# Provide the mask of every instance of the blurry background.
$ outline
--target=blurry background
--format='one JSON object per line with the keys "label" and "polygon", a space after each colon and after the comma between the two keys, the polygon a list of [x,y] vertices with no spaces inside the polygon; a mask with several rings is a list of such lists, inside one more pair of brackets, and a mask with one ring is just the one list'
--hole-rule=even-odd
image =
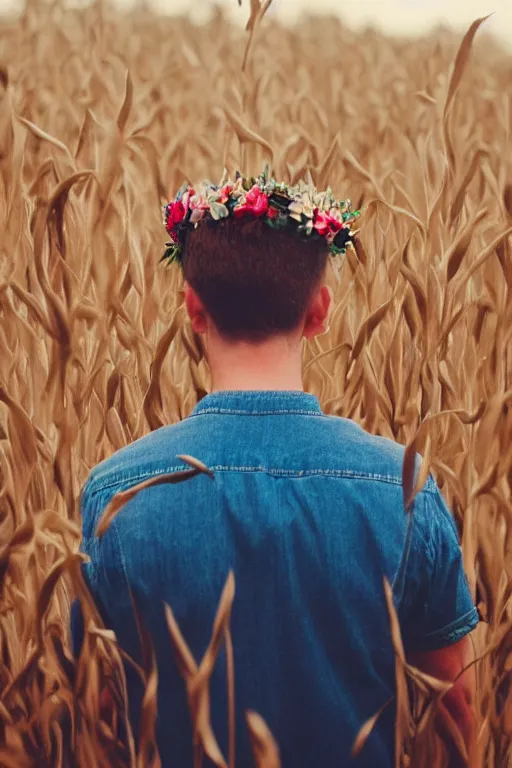
{"label": "blurry background", "polygon": [[[151,430],[185,417],[209,388],[208,371],[183,309],[180,271],[158,264],[166,240],[161,207],[185,180],[220,178],[223,167],[256,173],[270,160],[277,177],[296,182],[308,168],[317,184],[362,207],[361,248],[344,261],[336,291],[330,331],[304,348],[304,388],[318,395],[325,412],[354,419],[368,431],[393,438],[425,455],[425,474],[430,466],[457,520],[472,594],[486,620],[478,629],[478,753],[471,768],[512,768],[512,287],[512,57],[495,44],[492,34],[510,46],[512,13],[503,0],[453,1],[275,0],[249,51],[243,27],[249,16],[250,1],[221,0],[222,15],[211,0],[151,0],[99,2],[77,10],[65,7],[67,0],[27,0],[24,14],[0,21],[0,766],[157,767],[143,752],[136,764],[130,742],[121,743],[118,715],[98,717],[98,690],[108,680],[121,695],[114,673],[119,661],[114,637],[104,634],[79,578],[77,548],[80,535],[79,492],[94,464]],[[68,643],[68,605],[77,596],[82,597],[90,630],[84,652],[75,664]],[[413,768],[440,768],[436,740],[422,719]],[[496,12],[477,32],[473,49],[464,33],[474,19]],[[146,674],[149,707],[155,705],[152,674]],[[143,736],[152,742],[152,715]],[[0,14],[17,5],[0,0]],[[301,11],[317,14],[300,23]]]}
{"label": "blurry background", "polygon": [[[475,18],[494,13],[493,17],[486,24],[488,32],[495,34],[505,46],[512,50],[512,0],[359,0],[352,2],[345,0],[280,0],[274,0],[268,15],[290,22],[298,21],[304,13],[336,14],[351,27],[358,28],[369,25],[381,28],[384,33],[395,35],[423,35],[442,24],[462,32]],[[215,4],[224,8],[235,22],[245,23],[250,0],[242,0],[242,9],[235,0],[192,0],[147,0],[147,5],[162,13],[175,14],[185,13],[201,23],[209,17]],[[0,0],[0,12],[22,6],[21,0]],[[130,7],[136,4],[136,0],[115,0],[122,7]],[[81,0],[74,1],[73,5],[85,4]]]}
{"label": "blurry background", "polygon": [[[351,27],[359,28],[368,25],[379,27],[385,33],[403,35],[415,35],[427,33],[440,24],[453,27],[458,30],[462,30],[476,18],[494,13],[494,17],[488,21],[488,31],[496,34],[512,50],[512,2],[508,0],[359,0],[352,2],[345,0],[274,0],[268,15],[291,22],[296,21],[305,13],[336,14]],[[213,5],[212,0],[150,0],[149,4],[162,11],[177,13],[186,11],[190,13],[192,6],[197,17],[203,17],[210,12]],[[235,20],[246,20],[245,10],[240,9],[235,0],[219,0],[218,5],[227,9]],[[249,6],[251,0],[242,0],[242,8]],[[122,3],[130,0],[117,0]]]}

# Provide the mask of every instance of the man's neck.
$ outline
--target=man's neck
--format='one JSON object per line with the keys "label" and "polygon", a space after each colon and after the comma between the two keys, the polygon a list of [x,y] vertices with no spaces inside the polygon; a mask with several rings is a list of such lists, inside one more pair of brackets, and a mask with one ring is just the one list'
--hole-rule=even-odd
{"label": "man's neck", "polygon": [[303,391],[301,343],[299,339],[291,339],[287,337],[278,337],[260,344],[242,342],[228,343],[216,337],[209,339],[208,350],[208,361],[211,373],[213,391],[233,390],[256,390]]}

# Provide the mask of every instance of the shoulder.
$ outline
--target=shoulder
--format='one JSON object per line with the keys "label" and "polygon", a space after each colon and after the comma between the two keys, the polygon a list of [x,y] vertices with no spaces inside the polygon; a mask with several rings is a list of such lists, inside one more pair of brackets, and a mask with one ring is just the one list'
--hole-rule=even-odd
{"label": "shoulder", "polygon": [[[405,450],[405,446],[387,437],[371,434],[366,431],[354,421],[336,416],[325,416],[327,439],[325,450],[332,464],[340,463],[344,466],[347,474],[371,480],[387,482],[396,485],[401,485]],[[434,493],[436,489],[435,481],[429,476],[424,489],[427,493]],[[416,461],[416,471],[418,471],[422,458],[417,454]]]}
{"label": "shoulder", "polygon": [[177,471],[188,466],[177,457],[176,453],[187,453],[184,447],[190,434],[193,430],[193,424],[186,419],[176,424],[163,427],[146,435],[117,451],[108,458],[96,465],[91,471],[82,492],[82,496],[90,498],[95,495],[107,496],[110,488],[115,493],[119,486],[128,486],[142,481],[156,474]]}
{"label": "shoulder", "polygon": [[428,559],[432,568],[434,568],[439,557],[443,553],[455,552],[460,553],[460,546],[459,535],[453,515],[435,480],[430,475],[430,493],[422,493],[420,497],[421,503],[415,504],[414,511],[415,518],[414,525],[415,541],[412,546],[423,552]]}

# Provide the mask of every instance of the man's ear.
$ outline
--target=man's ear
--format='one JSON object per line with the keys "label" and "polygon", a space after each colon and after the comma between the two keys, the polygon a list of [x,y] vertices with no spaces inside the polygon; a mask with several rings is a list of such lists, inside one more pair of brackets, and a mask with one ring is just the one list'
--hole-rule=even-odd
{"label": "man's ear", "polygon": [[198,334],[205,333],[207,328],[206,313],[203,304],[198,296],[189,284],[185,282],[184,295],[187,312],[191,321],[193,331]]}
{"label": "man's ear", "polygon": [[331,301],[331,291],[327,285],[323,285],[319,290],[315,292],[309,304],[304,323],[303,335],[307,340],[326,331],[326,323]]}

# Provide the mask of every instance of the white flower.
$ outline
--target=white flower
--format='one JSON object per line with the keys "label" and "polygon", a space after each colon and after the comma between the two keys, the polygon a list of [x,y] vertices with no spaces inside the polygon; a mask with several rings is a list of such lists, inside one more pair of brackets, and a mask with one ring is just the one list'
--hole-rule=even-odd
{"label": "white flower", "polygon": [[243,188],[243,179],[240,177],[234,182],[230,197],[236,199],[241,197],[245,197],[245,191]]}
{"label": "white flower", "polygon": [[190,218],[190,222],[194,224],[198,224],[196,223],[201,220],[204,216],[205,212],[203,209],[197,208],[192,211]]}
{"label": "white flower", "polygon": [[229,212],[227,208],[224,204],[213,201],[210,204],[210,214],[214,220],[218,220],[222,218],[228,218]]}
{"label": "white flower", "polygon": [[303,195],[296,196],[294,200],[289,204],[288,209],[290,212],[290,217],[300,222],[302,221],[301,216],[305,215],[308,219],[312,220],[314,216],[314,207],[308,194],[301,194]]}

